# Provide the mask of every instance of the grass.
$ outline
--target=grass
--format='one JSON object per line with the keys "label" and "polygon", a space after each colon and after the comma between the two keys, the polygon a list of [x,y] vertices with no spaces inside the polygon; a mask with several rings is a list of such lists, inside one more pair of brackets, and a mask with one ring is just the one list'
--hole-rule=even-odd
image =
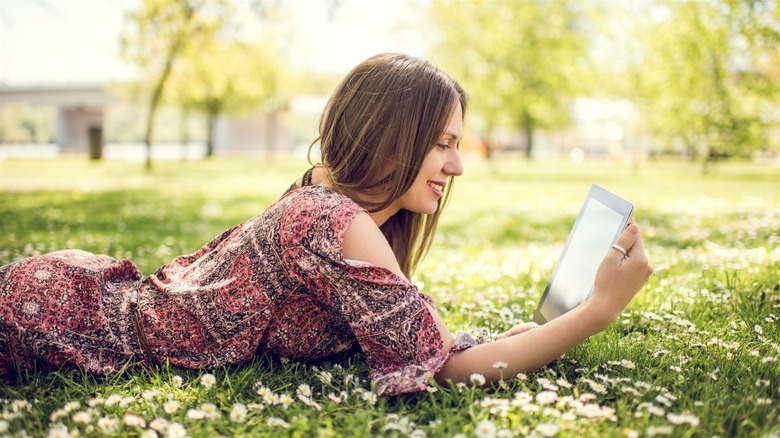
{"label": "grass", "polygon": [[[153,371],[137,370],[103,379],[73,371],[29,375],[22,384],[0,388],[0,436],[105,436],[278,436],[495,436],[727,436],[778,437],[780,430],[780,168],[742,163],[720,163],[711,175],[701,176],[697,166],[675,162],[650,162],[637,169],[616,163],[529,163],[507,160],[491,164],[470,160],[458,181],[434,247],[414,280],[434,298],[449,326],[489,337],[520,320],[529,320],[589,184],[598,183],[632,200],[656,271],[645,289],[612,327],[573,350],[566,358],[528,376],[508,377],[504,384],[485,389],[433,386],[431,391],[401,397],[377,398],[366,378],[367,367],[358,354],[345,355],[337,361],[313,364],[262,356],[249,364],[202,372],[166,367]],[[51,161],[0,161],[0,264],[61,248],[77,248],[133,260],[146,275],[178,254],[191,253],[223,230],[263,211],[306,167],[300,160],[219,159],[208,162],[159,162],[153,174],[145,175],[138,164],[113,162],[89,163],[78,157]]]}

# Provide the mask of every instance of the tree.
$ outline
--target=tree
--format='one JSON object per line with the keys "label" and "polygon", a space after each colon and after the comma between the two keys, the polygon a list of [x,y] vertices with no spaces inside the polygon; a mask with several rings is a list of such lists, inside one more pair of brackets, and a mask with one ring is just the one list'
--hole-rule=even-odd
{"label": "tree", "polygon": [[[481,116],[483,132],[489,137],[495,128],[521,129],[525,134],[525,153],[528,158],[532,157],[535,130],[558,128],[570,122],[569,99],[581,92],[582,76],[588,64],[588,43],[586,30],[581,20],[583,16],[582,4],[560,0],[540,1],[518,0],[492,1],[468,0],[433,0],[431,8],[431,17],[442,37],[434,50],[436,57],[445,68],[459,78],[472,95],[476,95],[473,111]],[[493,148],[488,139],[488,156]]]}
{"label": "tree", "polygon": [[625,87],[642,109],[645,121],[651,134],[669,149],[679,142],[692,159],[700,158],[705,172],[711,160],[723,156],[742,156],[767,145],[767,128],[773,121],[768,116],[776,111],[778,86],[777,79],[772,79],[768,65],[777,65],[780,42],[780,26],[776,20],[778,9],[777,0],[722,0],[705,2],[694,0],[644,2],[645,9],[641,15],[649,20],[635,20],[633,37],[639,56],[631,63],[626,75],[630,79]]}
{"label": "tree", "polygon": [[278,109],[280,93],[279,86],[282,67],[277,54],[271,47],[244,43],[231,40],[213,39],[206,44],[199,46],[197,51],[191,50],[186,53],[176,73],[171,79],[173,84],[171,100],[178,103],[183,108],[190,108],[202,111],[207,115],[207,156],[212,156],[214,144],[214,129],[216,121],[221,114],[239,114],[256,108],[262,104],[272,113]]}
{"label": "tree", "polygon": [[154,138],[154,125],[155,115],[176,62],[185,50],[204,45],[226,26],[230,8],[226,0],[144,0],[140,10],[128,13],[125,19],[126,28],[121,40],[123,57],[137,65],[146,75],[151,86],[144,140],[147,152],[145,168],[149,171],[152,167],[151,148]]}

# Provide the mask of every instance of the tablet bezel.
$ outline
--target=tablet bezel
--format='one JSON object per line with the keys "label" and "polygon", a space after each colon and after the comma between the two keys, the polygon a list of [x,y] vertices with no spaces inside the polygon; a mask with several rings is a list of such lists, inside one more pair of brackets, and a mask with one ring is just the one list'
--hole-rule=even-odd
{"label": "tablet bezel", "polygon": [[[607,250],[614,244],[624,228],[628,223],[633,213],[634,208],[633,204],[609,191],[595,184],[592,184],[583,203],[579,213],[570,232],[565,245],[548,281],[547,285],[534,313],[534,321],[541,325],[571,310],[571,308],[558,315],[554,315],[550,317],[542,314],[541,310],[546,300],[550,298],[551,287],[554,282],[559,269],[576,234],[587,206],[591,199],[598,201],[622,216],[620,225],[615,231],[611,241],[604,243]],[[593,290],[593,283],[591,282],[590,287],[590,291],[585,299],[586,300],[592,296]],[[593,275],[595,279],[595,271]]]}

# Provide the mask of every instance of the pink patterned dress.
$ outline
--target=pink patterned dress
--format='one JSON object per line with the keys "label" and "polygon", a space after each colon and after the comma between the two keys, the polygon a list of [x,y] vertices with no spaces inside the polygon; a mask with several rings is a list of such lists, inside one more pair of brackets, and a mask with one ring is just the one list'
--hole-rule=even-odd
{"label": "pink patterned dress", "polygon": [[257,354],[268,353],[300,360],[312,360],[345,351],[356,345],[365,353],[371,377],[381,395],[420,391],[454,352],[476,345],[471,337],[459,332],[453,351],[446,351],[426,302],[432,302],[414,286],[383,268],[342,258],[342,236],[354,217],[364,210],[350,199],[324,187],[311,186],[291,192],[261,214],[223,233],[193,254],[176,258],[145,279],[132,262],[75,250],[67,250],[24,259],[0,268],[0,376],[9,377],[21,370],[77,367],[99,374],[166,361],[181,367],[207,369],[248,361]]}

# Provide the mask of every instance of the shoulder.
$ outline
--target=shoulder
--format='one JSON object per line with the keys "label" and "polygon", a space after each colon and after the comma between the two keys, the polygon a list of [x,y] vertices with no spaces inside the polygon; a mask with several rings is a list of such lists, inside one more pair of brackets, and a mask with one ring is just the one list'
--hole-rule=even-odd
{"label": "shoulder", "polygon": [[344,258],[365,263],[387,269],[399,277],[408,281],[403,273],[387,240],[372,218],[364,211],[355,216],[344,233],[342,247]]}
{"label": "shoulder", "polygon": [[345,232],[356,216],[366,211],[347,196],[339,194],[328,188],[317,186],[308,186],[294,191],[285,196],[272,207],[272,215],[278,222],[281,244],[285,246],[295,246],[306,242],[310,245],[323,245],[329,247],[340,247]]}

